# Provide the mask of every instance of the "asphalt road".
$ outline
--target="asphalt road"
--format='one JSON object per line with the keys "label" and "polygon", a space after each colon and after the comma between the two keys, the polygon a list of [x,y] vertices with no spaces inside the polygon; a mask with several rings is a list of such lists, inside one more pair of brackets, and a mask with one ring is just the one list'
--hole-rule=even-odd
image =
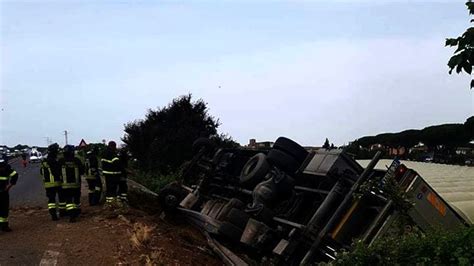
{"label": "asphalt road", "polygon": [[12,159],[10,162],[12,168],[16,170],[19,175],[18,183],[10,190],[10,207],[18,207],[31,206],[29,207],[39,206],[43,207],[47,206],[47,200],[40,173],[40,163],[35,163],[33,164],[29,163],[26,168],[21,164],[21,160],[17,159]]}

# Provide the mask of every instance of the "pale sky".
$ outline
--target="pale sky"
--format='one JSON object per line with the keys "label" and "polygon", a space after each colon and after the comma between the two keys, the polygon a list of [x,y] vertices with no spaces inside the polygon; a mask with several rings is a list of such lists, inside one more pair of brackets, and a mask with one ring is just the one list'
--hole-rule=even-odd
{"label": "pale sky", "polygon": [[469,17],[463,1],[288,1],[216,1],[1,1],[0,48],[1,52],[0,131],[0,144],[15,145],[19,143],[45,146],[47,137],[64,146],[63,131],[68,129],[70,142],[77,145],[82,137],[88,142],[121,139],[125,122],[143,118],[147,109],[166,105],[175,97],[189,93],[206,101],[212,115],[221,120],[220,132],[227,133],[242,144],[248,143],[248,139],[274,140],[282,134],[304,145],[322,145],[326,137],[337,146],[362,136],[428,126],[441,123],[461,123],[474,114],[474,90],[469,90],[470,77],[466,75],[448,75],[447,61],[454,50],[444,47],[445,37],[458,37],[469,25]]}

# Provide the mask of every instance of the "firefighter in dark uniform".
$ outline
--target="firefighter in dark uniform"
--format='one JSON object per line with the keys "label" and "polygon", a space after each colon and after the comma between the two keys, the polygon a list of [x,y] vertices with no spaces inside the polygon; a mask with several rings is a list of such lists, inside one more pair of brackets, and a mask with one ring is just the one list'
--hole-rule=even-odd
{"label": "firefighter in dark uniform", "polygon": [[66,200],[66,208],[67,214],[70,218],[69,222],[75,222],[80,213],[81,180],[81,176],[84,175],[84,167],[80,159],[76,158],[74,154],[74,146],[70,145],[66,145],[64,148],[64,158],[61,159],[60,162],[62,173],[62,188],[64,196]]}
{"label": "firefighter in dark uniform", "polygon": [[89,202],[90,206],[98,205],[100,202],[101,193],[102,189],[102,184],[99,171],[98,152],[97,148],[93,147],[90,151],[87,152],[86,157],[85,170],[86,168],[86,179],[88,184],[89,194],[88,192]]}
{"label": "firefighter in dark uniform", "polygon": [[18,179],[18,175],[16,171],[12,169],[10,165],[4,160],[0,158],[0,230],[6,232],[10,232],[11,230],[9,226],[8,218],[9,210],[9,189],[16,184]]}
{"label": "firefighter in dark uniform", "polygon": [[58,198],[59,202],[64,205],[65,209],[65,203],[62,194],[61,187],[62,183],[61,178],[61,166],[58,161],[57,157],[59,149],[59,144],[55,143],[48,146],[48,155],[46,160],[41,163],[40,172],[43,178],[43,181],[46,192],[46,196],[48,197],[48,209],[52,219],[54,221],[58,220],[57,212],[58,206],[56,202],[56,198]]}
{"label": "firefighter in dark uniform", "polygon": [[109,141],[107,148],[101,161],[102,165],[102,172],[104,176],[106,185],[106,206],[111,206],[117,204],[118,188],[119,184],[121,175],[122,175],[122,171],[119,157],[117,155],[116,143],[113,141]]}
{"label": "firefighter in dark uniform", "polygon": [[124,148],[122,148],[119,153],[119,155],[121,171],[122,172],[120,177],[119,184],[118,193],[118,197],[119,201],[123,203],[127,203],[128,202],[127,198],[128,196],[127,173],[128,161],[129,159],[127,150]]}

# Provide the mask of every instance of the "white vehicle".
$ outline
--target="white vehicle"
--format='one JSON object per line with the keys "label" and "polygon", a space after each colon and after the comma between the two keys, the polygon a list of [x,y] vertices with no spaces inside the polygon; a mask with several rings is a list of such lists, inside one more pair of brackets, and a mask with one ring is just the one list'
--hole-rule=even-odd
{"label": "white vehicle", "polygon": [[41,162],[43,158],[42,153],[38,151],[35,150],[30,153],[30,157],[29,159],[31,163]]}

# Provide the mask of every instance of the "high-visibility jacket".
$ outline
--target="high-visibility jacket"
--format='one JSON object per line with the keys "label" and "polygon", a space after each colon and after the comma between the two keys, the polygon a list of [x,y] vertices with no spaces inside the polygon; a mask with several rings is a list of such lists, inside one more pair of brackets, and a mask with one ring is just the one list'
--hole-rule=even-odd
{"label": "high-visibility jacket", "polygon": [[101,158],[102,168],[102,172],[104,175],[113,176],[121,176],[122,174],[122,169],[119,157],[115,154],[110,153],[106,153],[102,159]]}
{"label": "high-visibility jacket", "polygon": [[51,160],[43,161],[41,164],[40,172],[43,178],[43,180],[45,188],[57,187],[61,186],[62,182],[61,177],[61,167],[59,163],[56,159],[49,159]]}
{"label": "high-visibility jacket", "polygon": [[75,159],[70,160],[64,159],[60,160],[61,170],[62,184],[62,188],[80,188],[81,182],[81,177],[84,173],[84,167],[81,161],[76,157],[73,158]]}
{"label": "high-visibility jacket", "polygon": [[9,164],[4,163],[0,168],[0,192],[4,192],[9,184],[14,185],[17,183],[18,177],[18,173],[14,170],[13,170]]}

